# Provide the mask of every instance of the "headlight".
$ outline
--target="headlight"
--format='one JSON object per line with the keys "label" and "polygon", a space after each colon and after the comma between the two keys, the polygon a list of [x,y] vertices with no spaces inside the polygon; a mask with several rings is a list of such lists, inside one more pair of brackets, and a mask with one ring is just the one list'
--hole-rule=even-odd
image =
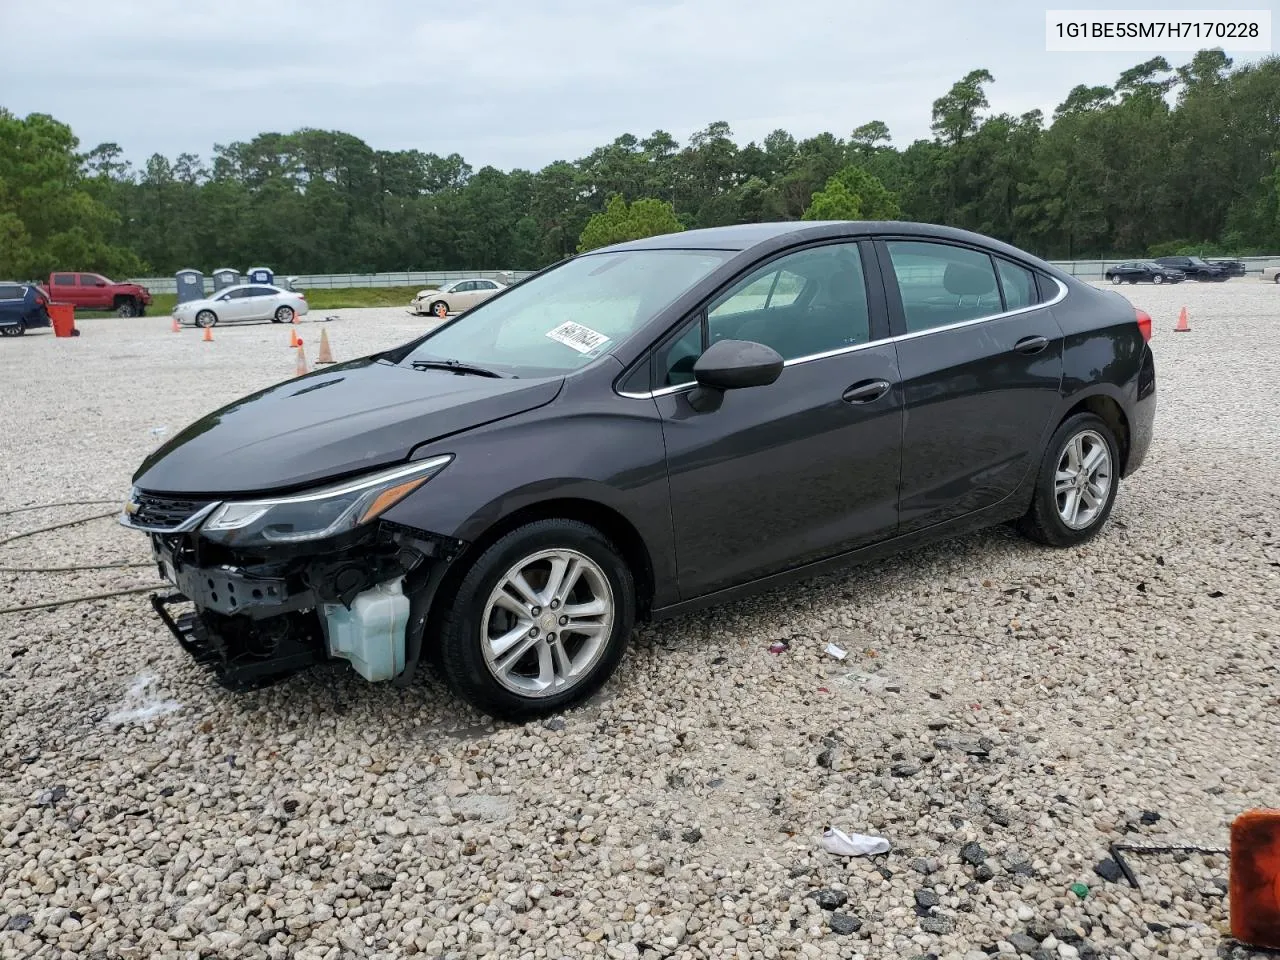
{"label": "headlight", "polygon": [[450,462],[453,455],[444,455],[421,462],[399,467],[301,494],[279,498],[228,502],[217,508],[200,530],[201,534],[219,542],[230,543],[260,542],[270,544],[281,544],[321,539],[351,530],[376,518],[422,485]]}

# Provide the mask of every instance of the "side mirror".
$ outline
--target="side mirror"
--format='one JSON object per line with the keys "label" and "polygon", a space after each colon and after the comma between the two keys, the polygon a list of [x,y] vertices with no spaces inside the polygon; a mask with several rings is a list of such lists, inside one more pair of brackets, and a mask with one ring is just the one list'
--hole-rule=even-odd
{"label": "side mirror", "polygon": [[710,346],[693,365],[693,371],[698,387],[689,394],[689,403],[697,412],[706,413],[717,409],[726,390],[770,385],[777,380],[784,367],[783,357],[770,347],[754,341],[722,340]]}
{"label": "side mirror", "polygon": [[99,279],[99,280],[95,281],[95,287],[104,287],[108,284],[103,280]]}
{"label": "side mirror", "polygon": [[759,342],[727,339],[714,343],[698,358],[692,369],[698,385],[715,390],[739,389],[769,385],[776,381],[783,370],[784,360],[775,350]]}

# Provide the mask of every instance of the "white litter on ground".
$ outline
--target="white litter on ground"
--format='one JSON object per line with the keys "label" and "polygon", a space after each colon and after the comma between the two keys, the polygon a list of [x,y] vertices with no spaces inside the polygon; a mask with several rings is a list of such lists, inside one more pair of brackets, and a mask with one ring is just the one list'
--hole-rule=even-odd
{"label": "white litter on ground", "polygon": [[150,689],[157,679],[150,675],[142,675],[132,684],[125,694],[125,707],[105,717],[105,722],[112,724],[149,721],[159,716],[181,709],[182,704],[176,701],[158,699]]}

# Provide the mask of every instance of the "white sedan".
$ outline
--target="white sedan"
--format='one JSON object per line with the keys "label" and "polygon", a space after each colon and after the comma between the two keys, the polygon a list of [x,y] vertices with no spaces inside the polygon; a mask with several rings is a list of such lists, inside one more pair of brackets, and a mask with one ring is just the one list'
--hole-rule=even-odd
{"label": "white sedan", "polygon": [[495,295],[505,289],[505,285],[493,280],[485,279],[467,279],[446,283],[438,289],[429,289],[420,291],[411,303],[412,313],[419,315],[434,315],[441,318],[451,313],[460,313]]}
{"label": "white sedan", "polygon": [[223,289],[211,297],[180,303],[173,308],[172,315],[182,324],[211,327],[219,323],[243,321],[268,320],[277,323],[292,323],[295,317],[307,314],[308,307],[304,294],[275,286],[262,284],[243,284]]}

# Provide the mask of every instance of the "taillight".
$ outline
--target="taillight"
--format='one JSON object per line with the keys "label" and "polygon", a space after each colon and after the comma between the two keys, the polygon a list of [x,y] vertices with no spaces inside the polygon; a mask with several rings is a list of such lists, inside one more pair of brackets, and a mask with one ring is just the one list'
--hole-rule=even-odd
{"label": "taillight", "polygon": [[1152,337],[1152,318],[1143,310],[1135,308],[1136,321],[1145,342],[1149,343]]}
{"label": "taillight", "polygon": [[37,295],[35,298],[35,302],[38,307],[44,307],[47,305],[47,301],[42,295]]}

